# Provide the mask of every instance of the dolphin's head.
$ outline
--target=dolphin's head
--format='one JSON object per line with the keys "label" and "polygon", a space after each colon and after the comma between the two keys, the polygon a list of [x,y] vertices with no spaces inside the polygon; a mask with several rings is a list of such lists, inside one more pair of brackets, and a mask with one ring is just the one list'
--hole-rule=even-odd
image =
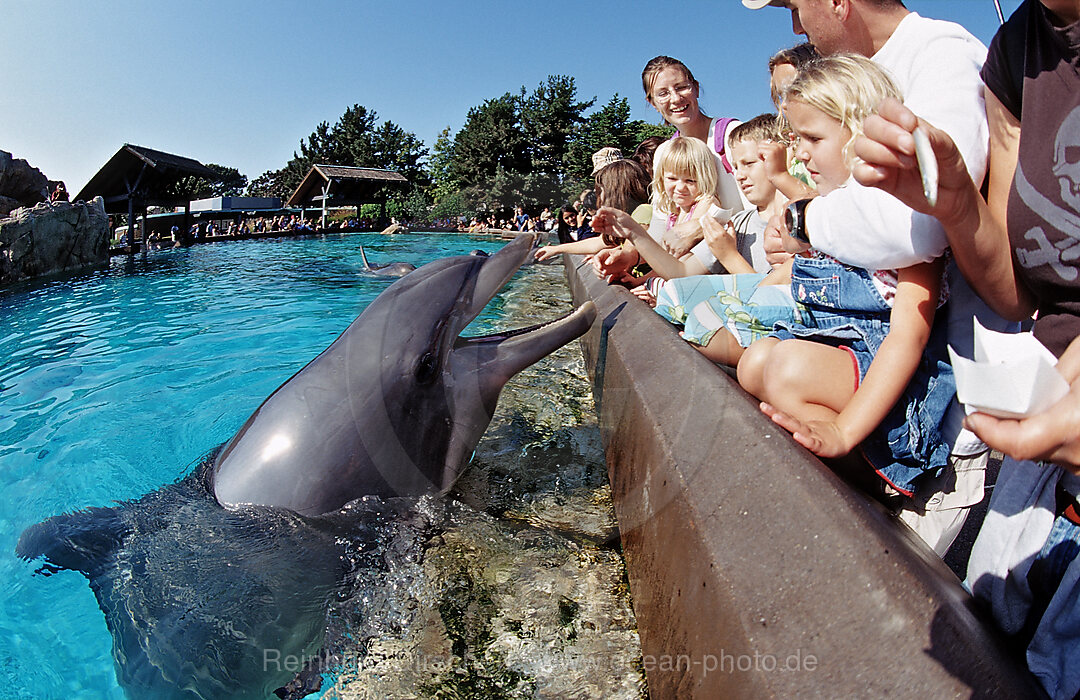
{"label": "dolphin's head", "polygon": [[500,391],[511,376],[588,330],[596,315],[595,307],[589,302],[562,319],[537,326],[480,337],[461,337],[462,332],[529,258],[534,236],[523,234],[489,257],[470,255],[440,259],[415,270],[385,289],[331,346],[272,395],[225,448],[215,464],[215,494],[224,505],[251,503],[288,507],[305,514],[325,513],[364,495],[409,495],[450,489],[492,418]]}
{"label": "dolphin's head", "polygon": [[[434,261],[407,275],[380,295],[355,323],[369,331],[374,320],[381,329],[380,356],[381,396],[403,450],[439,491],[451,487],[491,420],[501,389],[513,375],[586,332],[595,318],[595,308],[590,302],[564,318],[545,324],[483,336],[461,336],[464,330],[530,257],[535,237],[523,234],[489,257],[471,254]],[[367,378],[349,374],[360,386],[358,396],[368,389]],[[395,451],[398,445],[383,445],[381,452]]]}

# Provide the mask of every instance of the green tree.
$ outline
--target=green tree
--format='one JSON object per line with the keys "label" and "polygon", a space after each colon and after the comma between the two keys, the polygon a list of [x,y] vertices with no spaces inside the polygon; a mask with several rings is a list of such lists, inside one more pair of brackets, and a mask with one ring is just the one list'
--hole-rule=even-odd
{"label": "green tree", "polygon": [[603,107],[588,116],[576,134],[570,150],[570,160],[567,165],[567,175],[578,181],[585,181],[591,179],[592,164],[591,155],[603,147],[614,147],[619,148],[624,157],[630,157],[640,142],[650,136],[669,137],[675,130],[667,125],[656,125],[640,120],[629,120],[630,108],[626,99],[615,94]]}
{"label": "green tree", "polygon": [[234,168],[211,163],[205,166],[218,175],[213,178],[206,178],[191,176],[186,176],[178,180],[171,189],[172,193],[190,200],[213,197],[238,196],[243,193],[248,184],[248,178]]}
{"label": "green tree", "polygon": [[217,178],[209,182],[210,196],[240,196],[248,185],[248,178],[234,168],[211,163],[206,166],[218,174]]}
{"label": "green tree", "polygon": [[259,197],[282,197],[287,196],[279,182],[278,176],[281,171],[266,171],[249,182],[247,189],[248,196]]}
{"label": "green tree", "polygon": [[520,102],[520,124],[529,147],[531,166],[524,174],[524,203],[529,207],[550,203],[559,191],[570,160],[570,146],[579,126],[584,120],[583,113],[594,105],[595,99],[578,102],[574,78],[562,75],[550,76],[526,97],[523,87]]}
{"label": "green tree", "polygon": [[665,123],[657,124],[646,122],[642,120],[633,120],[627,124],[627,132],[632,135],[629,141],[634,144],[634,148],[644,140],[651,137],[656,136],[667,139],[671,137],[675,132],[675,128]]}
{"label": "green tree", "polygon": [[500,97],[486,100],[481,106],[470,109],[464,125],[454,138],[453,157],[449,173],[467,199],[481,207],[494,211],[513,206],[516,202],[515,186],[520,184],[522,173],[528,172],[531,164],[526,140],[518,121],[518,98],[509,92]]}
{"label": "green tree", "polygon": [[449,125],[439,135],[431,150],[431,155],[428,162],[428,167],[432,184],[431,191],[433,199],[437,205],[450,195],[459,194],[459,186],[452,174],[452,170],[454,155],[454,139]]}
{"label": "green tree", "polygon": [[400,210],[404,217],[411,221],[426,222],[430,220],[431,216],[432,203],[424,189],[418,187],[414,189],[401,200]]}
{"label": "green tree", "polygon": [[[287,197],[293,192],[314,165],[320,164],[387,169],[399,172],[410,181],[410,189],[427,186],[429,181],[424,162],[428,154],[426,147],[416,136],[390,121],[377,125],[378,113],[355,103],[333,125],[323,120],[307,138],[301,140],[299,149],[280,171],[269,171],[258,177],[251,190],[273,196]],[[400,204],[408,194],[393,189],[376,195],[395,198]]]}
{"label": "green tree", "polygon": [[377,113],[355,103],[345,111],[332,130],[333,147],[323,163],[336,165],[377,167],[375,136]]}
{"label": "green tree", "polygon": [[442,196],[431,209],[431,216],[433,219],[444,218],[451,218],[460,216],[464,216],[467,220],[476,215],[476,206],[471,202],[459,191],[452,191]]}
{"label": "green tree", "polygon": [[568,152],[566,171],[567,177],[581,182],[591,179],[592,166],[591,155],[603,147],[618,147],[626,158],[631,155],[637,142],[629,143],[634,135],[626,133],[629,122],[630,108],[626,99],[615,94],[603,107],[588,116],[577,131]]}

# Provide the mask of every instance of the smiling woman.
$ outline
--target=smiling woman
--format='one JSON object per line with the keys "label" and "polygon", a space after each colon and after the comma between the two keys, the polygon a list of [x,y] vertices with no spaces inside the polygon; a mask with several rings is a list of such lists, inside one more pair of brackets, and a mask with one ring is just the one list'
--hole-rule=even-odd
{"label": "smiling woman", "polygon": [[702,111],[699,104],[700,86],[687,66],[678,60],[667,56],[657,56],[648,62],[642,73],[642,81],[647,101],[660,113],[664,121],[677,129],[677,134],[705,142],[716,155],[719,177],[716,194],[723,208],[743,209],[738,188],[732,174],[733,169],[729,161],[728,134],[739,122],[732,119],[712,119]]}

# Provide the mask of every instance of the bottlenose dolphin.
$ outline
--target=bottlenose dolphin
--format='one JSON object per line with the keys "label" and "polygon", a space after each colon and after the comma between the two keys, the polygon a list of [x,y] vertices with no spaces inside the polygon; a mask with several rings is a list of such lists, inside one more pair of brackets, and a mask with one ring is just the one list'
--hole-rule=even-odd
{"label": "bottlenose dolphin", "polygon": [[15,553],[26,559],[44,558],[43,573],[72,569],[86,575],[111,632],[118,680],[132,698],[221,698],[265,697],[270,692],[297,698],[318,688],[320,667],[300,673],[281,659],[316,658],[324,639],[329,605],[376,534],[374,524],[414,502],[416,498],[385,498],[444,492],[453,484],[490,421],[501,388],[513,374],[588,330],[596,314],[591,302],[557,322],[473,339],[458,336],[530,255],[531,236],[521,236],[492,257],[460,256],[436,261],[395,282],[376,298],[333,344],[280,387],[260,406],[233,438],[184,479],[131,502],[56,516],[23,531]]}
{"label": "bottlenose dolphin", "polygon": [[214,465],[214,491],[219,502],[228,507],[244,504],[279,506],[307,515],[325,514],[362,495],[401,496],[449,490],[490,421],[501,389],[510,377],[589,329],[596,309],[588,303],[561,320],[521,330],[474,338],[458,336],[529,257],[533,236],[523,234],[491,257],[461,256],[437,260],[400,279],[377,297],[334,343],[278,389],[261,405],[227,445]]}
{"label": "bottlenose dolphin", "polygon": [[372,266],[367,259],[363,246],[360,246],[360,253],[363,264],[363,272],[372,275],[391,277],[401,277],[416,269],[414,264],[403,262],[395,262],[382,265],[376,265]]}

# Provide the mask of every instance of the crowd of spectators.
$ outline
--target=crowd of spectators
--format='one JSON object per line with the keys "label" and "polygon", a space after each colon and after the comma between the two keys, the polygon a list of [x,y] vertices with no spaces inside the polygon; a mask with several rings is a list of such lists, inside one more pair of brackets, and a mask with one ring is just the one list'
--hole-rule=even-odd
{"label": "crowd of spectators", "polygon": [[[968,564],[966,586],[1017,645],[1048,694],[1056,699],[1080,697],[1080,500],[1080,232],[1080,72],[1080,0],[1024,0],[988,49],[959,24],[920,17],[898,0],[741,0],[748,9],[776,7],[790,11],[792,29],[810,41],[774,55],[768,66],[776,112],[745,120],[707,116],[698,101],[700,86],[687,65],[664,55],[649,61],[641,75],[646,98],[677,134],[662,144],[643,142],[631,159],[609,146],[593,155],[595,191],[587,191],[553,218],[558,241],[536,251],[541,261],[560,253],[583,253],[607,282],[624,285],[672,323],[689,343],[712,361],[734,367],[741,386],[762,401],[761,409],[805,447],[826,459],[857,451],[865,458],[873,495],[889,506],[941,557],[948,551],[973,506],[984,499],[990,446],[1006,454]],[[1010,333],[1028,329],[1059,359],[1058,370],[1072,391],[1048,411],[1032,416],[964,415],[945,344],[971,358],[975,320],[984,328]],[[472,223],[527,230],[531,219],[518,208],[509,220]]]}

